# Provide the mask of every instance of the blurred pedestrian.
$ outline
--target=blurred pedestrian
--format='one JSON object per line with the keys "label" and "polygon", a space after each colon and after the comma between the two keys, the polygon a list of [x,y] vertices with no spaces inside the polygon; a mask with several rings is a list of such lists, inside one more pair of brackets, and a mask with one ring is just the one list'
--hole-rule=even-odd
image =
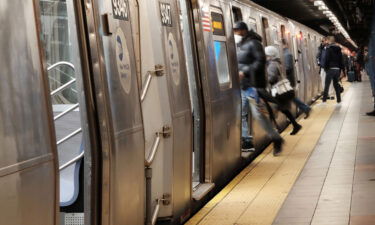
{"label": "blurred pedestrian", "polygon": [[[274,46],[267,46],[265,49],[265,53],[267,57],[267,64],[266,69],[268,77],[269,84],[272,86],[277,85],[277,83],[283,79],[283,73],[281,69],[281,63],[279,50]],[[290,90],[292,94],[287,94],[282,97],[275,96],[274,100],[271,98],[274,98],[262,92],[261,97],[265,98],[269,101],[277,104],[278,108],[289,120],[293,124],[293,129],[290,135],[295,135],[300,131],[302,127],[296,120],[290,111],[289,112],[290,104],[294,98],[294,90]]]}
{"label": "blurred pedestrian", "polygon": [[265,72],[266,58],[262,43],[262,38],[257,33],[252,30],[249,31],[247,25],[243,22],[237,22],[234,27],[235,39],[238,47],[237,54],[239,73],[241,84],[242,110],[242,148],[245,149],[253,146],[252,142],[252,138],[249,133],[248,121],[249,109],[251,109],[253,118],[258,121],[260,125],[271,139],[274,144],[274,155],[276,156],[280,154],[282,150],[283,140],[279,133],[274,128],[271,121],[261,112],[261,100],[257,90],[264,90],[267,86],[267,80]]}
{"label": "blurred pedestrian", "polygon": [[343,68],[343,66],[341,48],[337,45],[335,41],[335,37],[331,36],[329,37],[328,38],[328,45],[326,48],[325,58],[324,58],[322,63],[326,72],[325,84],[324,88],[323,97],[323,102],[327,102],[326,101],[328,97],[329,86],[330,86],[332,82],[336,93],[337,103],[341,103],[341,89],[339,83],[340,76]]}
{"label": "blurred pedestrian", "polygon": [[[290,52],[287,41],[284,39],[282,39],[283,50],[283,54],[285,65],[286,76],[290,83],[293,88],[296,89],[296,84],[297,84],[295,75],[294,70],[294,58],[292,54]],[[309,116],[311,111],[311,107],[310,107],[297,97],[296,96],[293,100],[294,104],[296,105],[298,109],[305,113],[305,118],[306,120]]]}

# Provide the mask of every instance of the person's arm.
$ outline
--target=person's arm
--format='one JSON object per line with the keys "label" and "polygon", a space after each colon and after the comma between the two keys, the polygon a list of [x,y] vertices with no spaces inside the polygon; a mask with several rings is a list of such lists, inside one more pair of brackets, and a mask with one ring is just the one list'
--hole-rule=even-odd
{"label": "person's arm", "polygon": [[289,53],[285,55],[285,64],[286,70],[292,70],[294,69],[293,64],[294,59],[293,61],[293,55]]}
{"label": "person's arm", "polygon": [[265,69],[265,64],[266,58],[265,54],[264,49],[261,43],[257,41],[251,41],[249,44],[248,49],[247,49],[253,58],[253,64],[252,62],[249,66],[249,70],[255,74],[251,74],[251,76],[257,76],[255,75],[260,74],[263,72],[261,71]]}

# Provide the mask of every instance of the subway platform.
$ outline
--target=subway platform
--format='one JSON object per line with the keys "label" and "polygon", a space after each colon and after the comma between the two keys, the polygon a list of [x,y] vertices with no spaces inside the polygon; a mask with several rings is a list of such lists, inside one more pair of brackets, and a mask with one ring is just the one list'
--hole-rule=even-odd
{"label": "subway platform", "polygon": [[371,110],[373,106],[369,81],[359,83],[345,84],[345,92],[342,103],[338,105],[333,101],[323,104],[318,100],[309,119],[300,121],[304,128],[297,136],[289,136],[290,127],[282,133],[286,141],[283,153],[280,157],[273,157],[271,145],[237,176],[193,217],[185,224],[192,225],[306,225],[375,225],[375,117],[366,116],[366,112]]}

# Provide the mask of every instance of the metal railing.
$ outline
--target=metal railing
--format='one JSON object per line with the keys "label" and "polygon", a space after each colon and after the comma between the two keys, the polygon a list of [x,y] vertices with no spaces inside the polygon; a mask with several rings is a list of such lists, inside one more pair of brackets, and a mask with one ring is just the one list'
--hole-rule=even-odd
{"label": "metal railing", "polygon": [[59,168],[60,171],[64,170],[64,169],[80,160],[84,157],[84,151],[82,152],[76,157],[67,162],[61,166]]}
{"label": "metal railing", "polygon": [[[63,91],[68,88],[72,85],[77,82],[76,78],[73,78],[73,79],[62,85],[50,93],[51,97]],[[47,71],[50,71],[57,68],[61,66],[66,66],[70,68],[75,72],[75,68],[73,64],[69,62],[65,61],[61,61],[48,66]],[[56,142],[57,146],[58,146],[72,138],[82,132],[82,128],[80,127]],[[84,151],[82,151],[79,155],[73,158],[64,164],[59,167],[60,172],[61,171],[80,160],[84,157]],[[79,103],[73,105],[64,111],[54,117],[54,118],[55,123],[58,119],[79,108]]]}
{"label": "metal railing", "polygon": [[141,102],[143,102],[146,96],[149,89],[152,78],[152,74],[149,70],[147,73],[147,78],[145,84],[145,85],[142,90],[141,97]]}
{"label": "metal railing", "polygon": [[152,146],[151,150],[148,156],[145,160],[145,165],[146,167],[150,167],[154,159],[158,149],[160,142],[161,136],[160,138],[160,133],[158,133],[160,132],[156,133],[156,138],[155,136],[154,142]]}

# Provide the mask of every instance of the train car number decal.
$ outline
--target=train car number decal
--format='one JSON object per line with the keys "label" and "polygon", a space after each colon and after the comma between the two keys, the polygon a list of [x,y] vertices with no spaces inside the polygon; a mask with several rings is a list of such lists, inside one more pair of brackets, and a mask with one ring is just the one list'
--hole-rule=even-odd
{"label": "train car number decal", "polygon": [[171,5],[167,3],[161,3],[160,1],[160,6],[161,22],[163,26],[173,27],[172,26],[172,20],[171,9]]}
{"label": "train car number decal", "polygon": [[115,48],[117,68],[120,81],[122,87],[127,94],[129,94],[131,89],[131,79],[132,73],[131,69],[129,53],[126,41],[125,36],[121,28],[118,28],[116,32],[115,39],[116,48],[115,46]]}
{"label": "train car number decal", "polygon": [[127,0],[112,0],[112,3],[113,17],[116,19],[128,21],[129,19],[129,5]]}

